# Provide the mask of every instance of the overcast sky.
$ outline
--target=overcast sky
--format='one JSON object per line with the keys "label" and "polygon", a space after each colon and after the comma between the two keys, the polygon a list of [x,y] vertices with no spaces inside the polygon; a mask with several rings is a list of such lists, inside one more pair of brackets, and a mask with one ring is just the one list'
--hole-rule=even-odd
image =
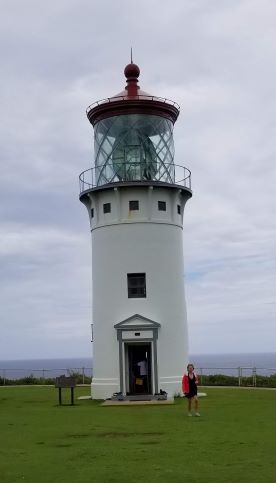
{"label": "overcast sky", "polygon": [[1,178],[0,233],[1,276],[0,283],[0,359],[11,359],[90,356],[91,290],[91,247],[87,212],[78,199],[78,174],[93,163],[93,131],[85,115],[85,108],[94,101],[115,94],[125,87],[123,69],[129,61],[130,45],[134,51],[134,60],[141,68],[140,87],[148,92],[173,99],[181,105],[181,112],[174,131],[177,164],[184,164],[192,170],[193,199],[186,204],[184,236],[186,292],[191,353],[275,351],[276,337],[276,196],[276,104],[275,97],[276,75],[276,2],[269,0],[142,0],[138,2],[94,0],[1,0],[0,33]]}

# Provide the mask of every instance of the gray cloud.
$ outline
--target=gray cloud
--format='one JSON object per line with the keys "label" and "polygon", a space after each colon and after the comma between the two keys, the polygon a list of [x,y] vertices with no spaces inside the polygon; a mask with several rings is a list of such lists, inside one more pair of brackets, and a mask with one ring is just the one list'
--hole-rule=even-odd
{"label": "gray cloud", "polygon": [[275,231],[275,151],[276,102],[275,97],[275,28],[276,6],[268,0],[212,0],[160,2],[142,0],[137,8],[122,0],[97,2],[59,0],[50,3],[13,0],[2,4],[0,38],[1,77],[0,82],[1,111],[0,128],[1,153],[0,254],[1,260],[0,359],[90,355],[91,289],[91,254],[87,214],[78,200],[78,174],[91,165],[93,158],[92,129],[85,117],[85,109],[91,102],[114,94],[124,87],[123,68],[128,61],[130,44],[134,49],[134,59],[141,67],[140,85],[148,92],[174,99],[181,105],[181,115],[175,127],[176,163],[185,164],[192,170],[194,197],[186,206],[184,236],[186,282],[191,352],[274,351],[276,302]]}

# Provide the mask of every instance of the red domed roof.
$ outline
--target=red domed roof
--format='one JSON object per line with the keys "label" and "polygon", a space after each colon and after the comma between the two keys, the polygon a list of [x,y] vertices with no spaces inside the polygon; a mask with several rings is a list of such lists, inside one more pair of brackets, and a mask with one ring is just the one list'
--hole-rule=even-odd
{"label": "red domed roof", "polygon": [[125,67],[124,72],[127,84],[124,90],[114,96],[92,104],[87,109],[87,117],[93,126],[102,119],[118,115],[131,114],[140,114],[157,115],[168,118],[174,123],[179,115],[179,107],[175,102],[162,98],[153,96],[142,90],[140,88],[138,84],[138,78],[140,74],[139,66],[132,62]]}

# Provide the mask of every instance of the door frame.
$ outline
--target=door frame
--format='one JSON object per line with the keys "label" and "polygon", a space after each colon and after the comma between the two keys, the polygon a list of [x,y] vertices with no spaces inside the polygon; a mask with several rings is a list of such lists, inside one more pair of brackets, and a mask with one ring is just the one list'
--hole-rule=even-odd
{"label": "door frame", "polygon": [[114,325],[117,332],[117,338],[119,345],[119,366],[120,386],[120,390],[125,396],[127,387],[126,382],[125,351],[125,344],[136,343],[134,342],[147,343],[151,343],[151,353],[152,361],[151,359],[152,367],[151,371],[152,379],[152,390],[154,393],[158,393],[158,365],[157,348],[158,332],[161,326],[160,324],[145,317],[138,314],[136,314]]}
{"label": "door frame", "polygon": [[[123,341],[124,367],[124,382],[125,394],[130,393],[130,388],[129,353],[129,346],[136,346],[136,345],[141,347],[146,346],[149,348],[150,356],[150,365],[149,363],[150,371],[150,381],[149,388],[149,392],[144,394],[153,395],[153,389],[155,386],[155,379],[153,371],[153,342],[148,340],[144,341],[134,341]],[[149,371],[147,376],[149,379]]]}

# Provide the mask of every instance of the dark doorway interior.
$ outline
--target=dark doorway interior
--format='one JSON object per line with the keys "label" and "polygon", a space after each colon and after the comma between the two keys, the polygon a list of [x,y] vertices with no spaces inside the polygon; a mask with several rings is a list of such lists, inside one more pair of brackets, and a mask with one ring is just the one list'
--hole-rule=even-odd
{"label": "dark doorway interior", "polygon": [[144,343],[142,344],[128,344],[128,349],[129,383],[129,390],[128,395],[152,394],[152,379],[151,356],[151,343]]}

